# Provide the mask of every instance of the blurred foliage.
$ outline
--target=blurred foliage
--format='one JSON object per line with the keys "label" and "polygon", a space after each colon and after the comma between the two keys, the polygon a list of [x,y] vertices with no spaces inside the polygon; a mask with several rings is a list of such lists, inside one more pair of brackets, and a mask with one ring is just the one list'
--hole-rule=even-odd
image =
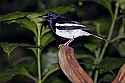
{"label": "blurred foliage", "polygon": [[[97,34],[107,39],[111,32],[111,39],[108,41],[98,40],[94,38],[90,37],[85,38],[76,40],[72,45],[75,49],[79,62],[83,68],[87,70],[92,76],[95,76],[95,71],[98,71],[98,78],[93,77],[94,80],[98,79],[96,83],[111,82],[115,75],[121,65],[125,63],[125,11],[124,13],[125,7],[125,0],[91,0],[93,1],[85,0],[40,0],[36,1],[26,0],[20,0],[22,1],[14,0],[11,1],[7,0],[0,0],[0,7],[1,11],[0,16],[0,35],[4,34],[0,39],[0,80],[1,83],[6,83],[14,78],[19,75],[26,76],[32,80],[33,82],[37,82],[38,78],[37,74],[38,72],[37,68],[38,66],[37,60],[38,56],[38,49],[40,49],[41,70],[42,78],[42,83],[70,83],[68,80],[60,70],[58,66],[58,59],[57,55],[58,51],[58,44],[56,40],[62,41],[55,37],[51,31],[48,26],[42,26],[42,21],[44,20],[40,17],[50,11],[51,11],[68,16],[72,17],[73,19],[81,22],[81,24],[85,24],[92,27],[89,28],[95,31]],[[15,34],[16,38],[20,38],[20,37],[24,38],[30,31],[32,35],[28,36],[33,39],[28,41],[29,42],[17,41],[15,42],[12,36],[13,33],[4,33],[8,31],[10,27],[15,33],[18,32],[25,35],[22,36]],[[102,59],[100,59],[100,56],[104,47],[107,42],[108,42],[104,53]],[[10,37],[11,42],[7,41],[6,36]],[[118,14],[115,16],[117,6],[118,4]],[[112,32],[109,30],[112,26],[113,28]],[[21,30],[25,31],[22,33],[21,32]],[[16,27],[20,28],[22,29],[17,29]],[[40,44],[38,44],[38,39]],[[2,28],[7,27],[4,29]],[[13,26],[10,25],[13,24]],[[114,20],[114,25],[113,23]]]}

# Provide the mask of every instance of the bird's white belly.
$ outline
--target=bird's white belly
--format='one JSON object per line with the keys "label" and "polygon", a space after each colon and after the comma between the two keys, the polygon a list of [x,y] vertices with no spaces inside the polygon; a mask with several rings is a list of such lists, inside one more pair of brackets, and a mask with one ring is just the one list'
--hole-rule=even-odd
{"label": "bird's white belly", "polygon": [[85,31],[80,30],[82,29],[69,30],[60,30],[56,28],[56,34],[59,36],[70,39],[76,38],[80,36],[87,36],[91,35],[91,34]]}

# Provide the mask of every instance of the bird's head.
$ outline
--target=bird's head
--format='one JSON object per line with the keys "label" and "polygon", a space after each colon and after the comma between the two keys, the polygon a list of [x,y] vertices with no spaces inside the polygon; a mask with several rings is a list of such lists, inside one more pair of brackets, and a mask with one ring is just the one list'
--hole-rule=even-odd
{"label": "bird's head", "polygon": [[56,20],[59,16],[60,18],[60,15],[53,12],[50,12],[48,13],[42,17],[49,22],[49,21]]}
{"label": "bird's head", "polygon": [[43,16],[43,20],[44,19],[50,23],[52,23],[52,21],[63,20],[61,19],[66,19],[66,17],[62,15],[58,14],[54,12],[51,12],[47,13],[47,14]]}
{"label": "bird's head", "polygon": [[66,17],[63,17],[65,16],[52,12],[51,12],[47,13],[47,14],[42,16],[43,19],[46,24],[53,29],[54,32],[54,29],[52,28],[56,28],[51,26],[55,25],[56,22],[62,20],[62,19],[66,19]]}

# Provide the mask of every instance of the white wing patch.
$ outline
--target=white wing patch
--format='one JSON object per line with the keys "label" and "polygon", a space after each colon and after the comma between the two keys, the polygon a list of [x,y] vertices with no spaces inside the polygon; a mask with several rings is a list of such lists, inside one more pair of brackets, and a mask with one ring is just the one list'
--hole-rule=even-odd
{"label": "white wing patch", "polygon": [[70,39],[76,38],[80,36],[88,36],[93,35],[85,31],[80,30],[82,29],[69,30],[60,30],[56,28],[56,34],[59,36]]}
{"label": "white wing patch", "polygon": [[77,26],[82,27],[86,27],[86,26],[79,24],[67,23],[62,23],[64,24],[58,23],[56,23],[55,26]]}

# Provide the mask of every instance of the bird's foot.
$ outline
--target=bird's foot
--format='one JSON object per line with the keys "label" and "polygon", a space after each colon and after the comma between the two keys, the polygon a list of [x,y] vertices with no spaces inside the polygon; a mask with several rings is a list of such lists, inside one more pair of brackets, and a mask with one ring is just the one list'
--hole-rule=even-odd
{"label": "bird's foot", "polygon": [[61,44],[57,47],[60,48],[65,46],[69,46],[69,44],[75,39],[72,39],[63,44]]}
{"label": "bird's foot", "polygon": [[63,45],[65,46],[69,46],[70,43],[73,42],[74,39],[72,39],[68,41]]}
{"label": "bird's foot", "polygon": [[64,44],[61,44],[57,47],[60,48],[64,47]]}

